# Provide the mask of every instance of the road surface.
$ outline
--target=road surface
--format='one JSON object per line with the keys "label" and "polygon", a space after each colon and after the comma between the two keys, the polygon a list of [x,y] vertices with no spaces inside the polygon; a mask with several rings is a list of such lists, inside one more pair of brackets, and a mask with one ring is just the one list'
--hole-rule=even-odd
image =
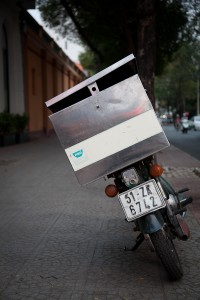
{"label": "road surface", "polygon": [[194,157],[199,160],[200,160],[200,131],[189,130],[187,134],[183,134],[182,131],[178,131],[171,125],[167,126],[165,125],[164,124],[163,129],[170,143],[171,144],[178,148]]}

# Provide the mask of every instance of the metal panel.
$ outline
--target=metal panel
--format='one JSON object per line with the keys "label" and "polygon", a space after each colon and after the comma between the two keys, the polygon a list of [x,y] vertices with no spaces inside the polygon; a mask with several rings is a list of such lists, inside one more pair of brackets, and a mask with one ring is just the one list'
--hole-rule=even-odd
{"label": "metal panel", "polygon": [[[102,160],[107,157],[110,157],[116,153],[120,152],[125,149],[135,145],[157,134],[161,133],[162,130],[159,123],[158,123],[153,110],[152,109],[119,124],[89,138],[68,148],[65,149],[67,155],[73,167],[74,171],[79,171],[78,170]],[[146,124],[149,124],[147,129]]]}
{"label": "metal panel", "polygon": [[123,150],[93,164],[75,172],[77,178],[80,184],[84,185],[89,183],[97,179],[105,176],[132,164],[153,154],[157,152],[162,149],[166,148],[169,144],[166,139],[165,134],[162,132],[150,138],[130,147]]}
{"label": "metal panel", "polygon": [[54,113],[69,106],[73,105],[90,96],[91,95],[90,90],[87,88],[96,81],[98,86],[99,91],[103,90],[138,73],[137,70],[136,61],[133,54],[131,54],[114,64],[96,74],[80,83],[64,92],[57,96],[46,102],[46,106]]}
{"label": "metal panel", "polygon": [[152,109],[152,106],[137,74],[131,77],[94,95],[89,97],[74,105],[66,108],[50,116],[53,125],[63,147],[67,148],[112,127],[146,111]]}
{"label": "metal panel", "polygon": [[[82,184],[86,184],[110,173],[126,166],[159,151],[169,145],[167,140],[157,119],[147,95],[138,76],[134,75],[102,91],[99,91],[97,82],[90,83],[88,88],[91,90],[92,95],[77,103],[55,113],[50,116],[52,123],[63,147],[66,151],[71,162],[78,180]],[[94,151],[99,152],[95,161],[89,157]],[[109,148],[107,152],[109,156],[101,156],[101,151],[106,150],[105,147]],[[76,167],[71,158],[72,155],[80,166]],[[131,143],[123,144],[130,137],[130,141],[135,140]],[[84,154],[85,146],[90,147],[86,150],[89,154]],[[127,136],[125,141],[122,137],[123,133]],[[116,147],[116,143],[119,143],[120,147]],[[143,136],[142,140],[139,136]]]}

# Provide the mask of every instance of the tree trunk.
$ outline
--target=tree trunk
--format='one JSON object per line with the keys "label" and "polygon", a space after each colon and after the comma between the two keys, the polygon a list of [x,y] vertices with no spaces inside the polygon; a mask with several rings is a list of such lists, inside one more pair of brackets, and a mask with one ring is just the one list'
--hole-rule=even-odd
{"label": "tree trunk", "polygon": [[146,0],[142,1],[138,0],[137,6],[138,24],[138,28],[137,33],[138,31],[137,42],[137,50],[136,57],[139,71],[139,75],[150,99],[155,108],[154,85],[154,78],[156,59],[156,43],[155,20],[155,0]]}

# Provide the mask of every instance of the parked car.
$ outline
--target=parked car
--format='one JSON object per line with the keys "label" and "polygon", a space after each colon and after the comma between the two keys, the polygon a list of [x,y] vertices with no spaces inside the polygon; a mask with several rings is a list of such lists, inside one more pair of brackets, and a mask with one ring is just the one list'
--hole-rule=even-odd
{"label": "parked car", "polygon": [[194,116],[194,125],[196,130],[200,130],[200,115],[198,116]]}
{"label": "parked car", "polygon": [[198,130],[200,130],[200,116],[193,116],[189,121],[189,129]]}
{"label": "parked car", "polygon": [[196,130],[194,123],[194,117],[193,117],[189,119],[189,130]]}

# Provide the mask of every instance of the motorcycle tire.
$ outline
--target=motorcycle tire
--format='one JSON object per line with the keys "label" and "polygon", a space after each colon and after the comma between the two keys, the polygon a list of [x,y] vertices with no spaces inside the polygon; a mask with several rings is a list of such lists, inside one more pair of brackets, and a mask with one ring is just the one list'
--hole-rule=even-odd
{"label": "motorcycle tire", "polygon": [[167,237],[162,230],[160,230],[156,232],[149,235],[152,243],[158,256],[160,259],[165,269],[173,280],[177,280],[181,278],[183,275],[183,270],[177,252],[171,239]]}

